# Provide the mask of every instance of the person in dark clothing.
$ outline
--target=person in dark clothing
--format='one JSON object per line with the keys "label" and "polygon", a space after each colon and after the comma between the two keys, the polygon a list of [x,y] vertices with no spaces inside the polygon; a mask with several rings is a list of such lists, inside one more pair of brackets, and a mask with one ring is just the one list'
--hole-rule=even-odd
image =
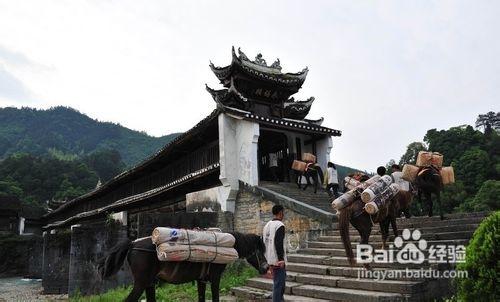
{"label": "person in dark clothing", "polygon": [[263,231],[263,237],[266,248],[266,252],[265,254],[267,262],[272,270],[273,278],[273,287],[272,302],[279,302],[283,301],[285,288],[286,272],[285,265],[286,261],[285,238],[285,226],[282,221],[284,217],[284,208],[280,205],[276,205],[272,207],[273,219],[266,224]]}

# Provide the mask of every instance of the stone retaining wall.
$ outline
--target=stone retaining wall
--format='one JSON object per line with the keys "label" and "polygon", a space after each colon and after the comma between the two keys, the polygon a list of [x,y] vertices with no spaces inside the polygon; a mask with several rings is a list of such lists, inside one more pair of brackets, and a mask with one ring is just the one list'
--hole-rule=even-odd
{"label": "stone retaining wall", "polygon": [[[261,235],[263,228],[268,221],[272,219],[272,207],[279,202],[275,200],[271,200],[251,190],[242,189],[238,195],[236,205],[234,216],[234,230],[240,232],[257,234]],[[285,217],[284,222],[286,229],[288,247],[291,252],[298,249],[306,247],[307,241],[314,239],[323,233],[323,231],[331,229],[333,221],[329,224],[323,220],[316,219],[310,215],[306,215],[284,205],[285,211]]]}
{"label": "stone retaining wall", "polygon": [[101,293],[118,286],[132,284],[132,279],[126,259],[118,273],[105,280],[102,280],[98,271],[97,263],[100,258],[106,255],[109,250],[118,243],[124,240],[128,240],[127,235],[127,228],[118,222],[109,219],[105,221],[95,221],[77,225],[71,228],[71,246],[70,251],[69,274],[68,293],[71,297],[77,293],[87,295]]}

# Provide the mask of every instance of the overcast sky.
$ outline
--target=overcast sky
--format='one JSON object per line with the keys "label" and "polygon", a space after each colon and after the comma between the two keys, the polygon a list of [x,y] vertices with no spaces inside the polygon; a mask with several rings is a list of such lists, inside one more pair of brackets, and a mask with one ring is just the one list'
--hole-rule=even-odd
{"label": "overcast sky", "polygon": [[100,121],[110,121],[157,136],[187,130],[215,108],[215,104],[204,88],[205,82],[215,89],[221,87],[208,66],[211,59],[218,66],[226,66],[231,60],[231,46],[240,47],[251,59],[260,51],[269,63],[279,57],[285,72],[297,72],[309,66],[308,78],[295,98],[317,97],[308,118],[325,117],[324,125],[342,131],[342,136],[334,139],[332,158],[335,162],[372,171],[392,158],[398,161],[410,142],[421,141],[427,130],[433,128],[443,129],[464,124],[473,124],[478,114],[500,109],[500,1],[202,1],[0,1],[0,106],[26,106],[44,108],[59,105],[70,106]]}

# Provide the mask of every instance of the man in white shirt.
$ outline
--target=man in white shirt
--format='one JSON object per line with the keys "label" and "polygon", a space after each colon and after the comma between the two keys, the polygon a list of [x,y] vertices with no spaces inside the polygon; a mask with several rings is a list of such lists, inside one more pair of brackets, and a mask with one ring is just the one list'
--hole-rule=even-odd
{"label": "man in white shirt", "polygon": [[263,230],[263,238],[266,248],[265,256],[273,275],[273,285],[272,302],[282,302],[284,298],[286,274],[285,263],[286,259],[285,240],[285,227],[282,221],[284,217],[284,208],[280,205],[276,205],[272,207],[273,219],[266,224]]}
{"label": "man in white shirt", "polygon": [[278,161],[277,154],[275,153],[270,153],[268,154],[269,160],[269,167],[271,175],[273,181],[278,182],[279,182],[278,175],[277,177],[278,165]]}
{"label": "man in white shirt", "polygon": [[338,190],[339,184],[338,179],[338,175],[336,167],[332,162],[328,162],[327,166],[327,170],[325,174],[326,191],[330,197],[338,197]]}

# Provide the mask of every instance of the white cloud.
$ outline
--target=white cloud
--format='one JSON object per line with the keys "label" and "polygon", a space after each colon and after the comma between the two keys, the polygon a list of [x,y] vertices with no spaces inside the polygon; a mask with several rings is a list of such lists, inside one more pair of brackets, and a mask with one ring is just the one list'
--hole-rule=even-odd
{"label": "white cloud", "polygon": [[[500,63],[496,56],[500,51],[498,11],[500,4],[493,2],[437,2],[270,1],[262,2],[210,1],[118,1],[0,1],[0,63],[8,67],[8,73],[29,91],[38,108],[59,105],[71,106],[98,119],[112,121],[156,135],[187,130],[215,107],[204,86],[219,87],[208,66],[209,59],[219,66],[229,63],[231,45],[240,46],[250,57],[261,51],[268,62],[279,56],[285,71],[297,71],[307,66],[311,69],[308,78],[296,98],[317,97],[310,118],[324,116],[326,125],[343,131],[343,136],[334,140],[333,160],[370,170],[392,158],[398,159],[410,142],[421,139],[428,128],[443,128],[473,122],[477,114],[498,109]],[[6,98],[4,93],[0,105],[19,105],[22,98]],[[29,60],[31,66],[44,66],[40,69],[14,63],[22,58]],[[9,82],[4,80],[0,87]]]}

